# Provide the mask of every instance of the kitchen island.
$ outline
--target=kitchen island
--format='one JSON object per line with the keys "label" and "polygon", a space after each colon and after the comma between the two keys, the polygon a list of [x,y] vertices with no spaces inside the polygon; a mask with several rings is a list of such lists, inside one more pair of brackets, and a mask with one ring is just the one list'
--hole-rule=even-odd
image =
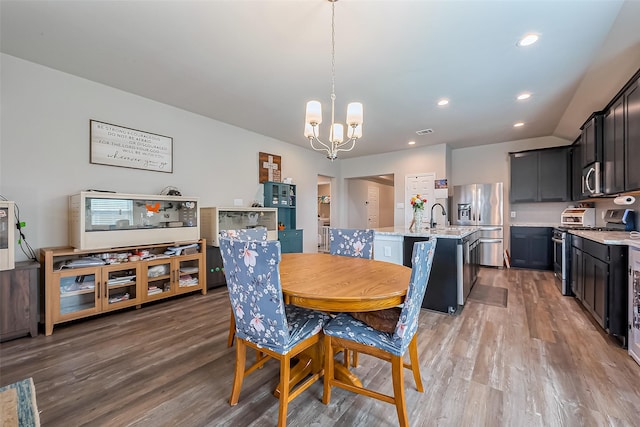
{"label": "kitchen island", "polygon": [[452,314],[458,313],[464,305],[477,276],[478,267],[477,232],[479,227],[465,226],[447,227],[414,231],[401,227],[388,227],[375,229],[374,240],[374,259],[386,261],[411,267],[411,255],[414,243],[434,238],[438,239],[429,281],[423,302],[421,307],[441,312]]}

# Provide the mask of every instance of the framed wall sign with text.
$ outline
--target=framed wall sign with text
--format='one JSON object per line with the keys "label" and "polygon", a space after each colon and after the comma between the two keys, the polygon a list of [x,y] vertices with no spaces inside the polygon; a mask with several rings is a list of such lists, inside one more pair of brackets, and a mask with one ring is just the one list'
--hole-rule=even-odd
{"label": "framed wall sign with text", "polygon": [[146,170],[169,173],[173,172],[172,158],[173,152],[173,138],[152,133],[128,128],[97,121],[90,119],[90,163]]}

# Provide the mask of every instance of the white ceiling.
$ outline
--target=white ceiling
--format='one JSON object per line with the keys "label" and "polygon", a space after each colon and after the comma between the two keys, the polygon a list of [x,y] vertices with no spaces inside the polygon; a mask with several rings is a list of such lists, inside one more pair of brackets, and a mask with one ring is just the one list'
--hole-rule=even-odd
{"label": "white ceiling", "polygon": [[[406,142],[416,140],[416,147],[444,143],[456,148],[551,135],[573,140],[591,112],[602,108],[640,66],[640,0],[537,0],[467,1],[341,0],[336,3],[336,121],[344,121],[348,101],[361,101],[364,105],[364,137],[353,152],[339,156],[344,158],[412,148]],[[302,136],[305,102],[316,98],[323,103],[324,119],[320,136],[328,134],[331,73],[330,46],[331,3],[326,0],[141,1],[1,1],[0,47],[2,52],[266,135],[279,140],[308,147],[308,141]],[[540,42],[528,48],[516,47],[517,39],[529,31],[540,34]],[[516,102],[515,96],[526,90],[534,95],[526,102]],[[451,99],[450,106],[438,107],[436,101],[443,97]],[[414,132],[429,127],[435,132],[421,137]],[[512,124],[523,120],[526,126],[515,129]]]}

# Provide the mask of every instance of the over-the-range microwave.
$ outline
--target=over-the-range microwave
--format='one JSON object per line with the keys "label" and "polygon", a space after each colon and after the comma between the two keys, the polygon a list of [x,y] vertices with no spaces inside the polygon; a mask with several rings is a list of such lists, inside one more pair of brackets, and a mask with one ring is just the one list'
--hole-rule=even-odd
{"label": "over-the-range microwave", "polygon": [[602,191],[601,178],[601,162],[594,162],[583,169],[582,178],[582,196],[598,196],[603,195]]}

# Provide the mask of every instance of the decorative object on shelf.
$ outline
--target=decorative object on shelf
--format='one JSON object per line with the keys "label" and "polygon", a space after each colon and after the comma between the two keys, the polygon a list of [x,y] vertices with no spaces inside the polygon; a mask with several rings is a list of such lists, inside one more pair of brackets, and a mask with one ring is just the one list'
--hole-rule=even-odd
{"label": "decorative object on shelf", "polygon": [[172,173],[173,138],[152,133],[128,128],[92,120],[90,120],[90,163],[162,172]]}
{"label": "decorative object on shelf", "polygon": [[[331,112],[331,123],[328,144],[323,143],[319,138],[319,131],[318,126],[322,121],[322,111],[320,102],[313,100],[308,102],[306,106],[306,113],[304,135],[309,141],[312,148],[317,151],[325,151],[329,160],[334,161],[339,151],[351,151],[355,146],[356,141],[362,137],[363,111],[363,107],[362,103],[356,102],[349,103],[347,107],[347,116],[346,120],[347,128],[347,140],[344,142],[344,132],[343,125],[339,123],[335,123],[335,13],[335,2],[338,0],[328,0],[332,5],[331,39],[332,49],[331,55],[332,61],[332,71]],[[319,146],[314,145],[314,143],[319,144]]]}
{"label": "decorative object on shelf", "polygon": [[277,182],[281,182],[281,156],[271,154],[267,153],[259,152],[259,183],[263,183],[267,181]]}
{"label": "decorative object on shelf", "polygon": [[410,202],[413,208],[413,218],[411,223],[409,229],[413,231],[419,231],[422,221],[424,209],[427,199],[418,194],[411,198]]}

